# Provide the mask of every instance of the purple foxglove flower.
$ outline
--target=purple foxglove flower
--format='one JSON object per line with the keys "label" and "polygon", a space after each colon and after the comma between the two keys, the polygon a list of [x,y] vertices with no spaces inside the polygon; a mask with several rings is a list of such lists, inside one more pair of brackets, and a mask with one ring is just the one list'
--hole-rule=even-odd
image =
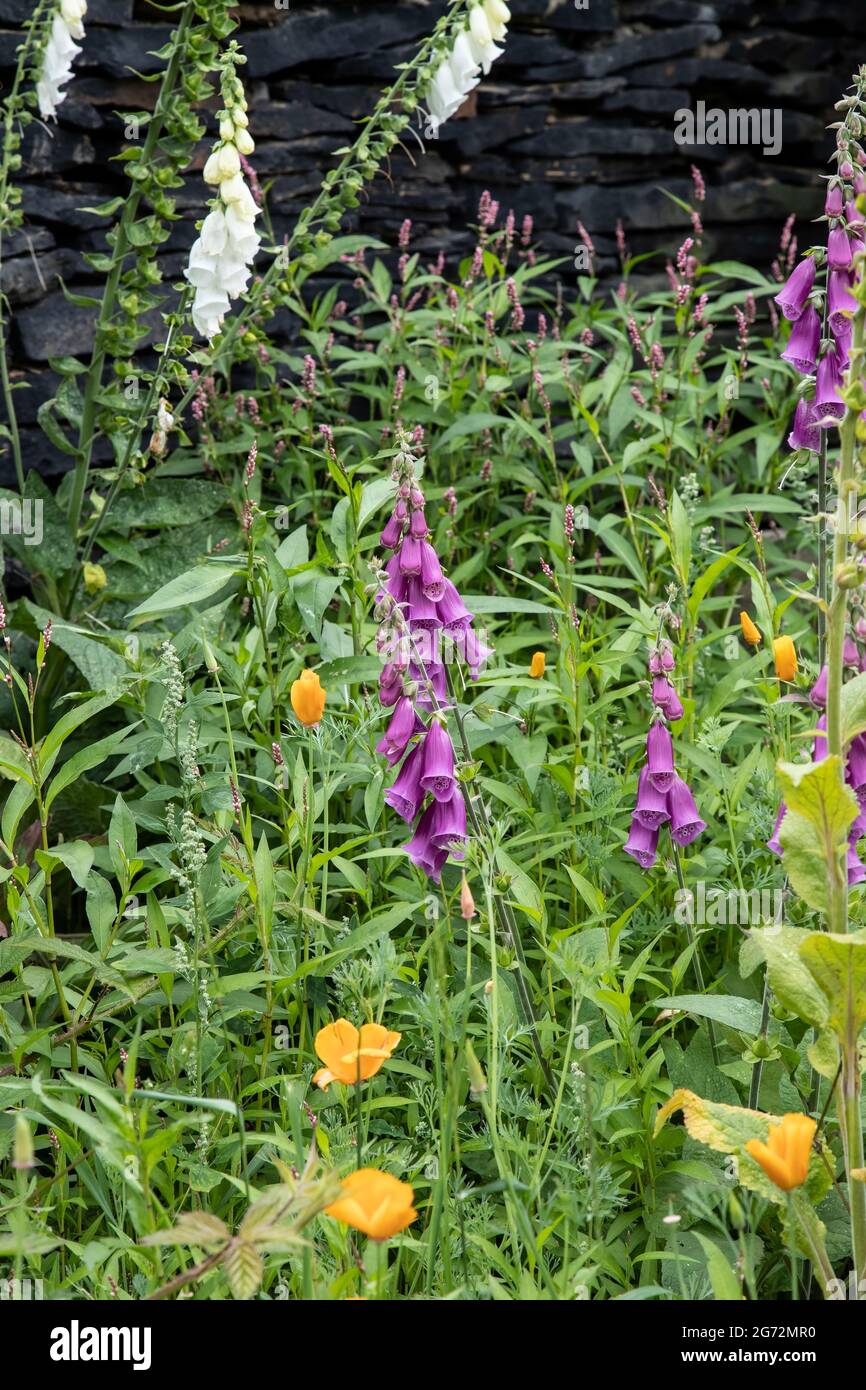
{"label": "purple foxglove flower", "polygon": [[433,812],[431,838],[436,849],[450,853],[455,859],[462,860],[464,856],[463,844],[467,836],[467,816],[466,805],[463,794],[459,787],[455,787],[453,794],[447,801],[435,801],[432,807]]}
{"label": "purple foxglove flower", "polygon": [[661,645],[661,661],[662,671],[666,672],[671,671],[675,668],[675,657],[671,646],[669,642],[665,640]]}
{"label": "purple foxglove flower", "polygon": [[669,700],[676,693],[674,688],[664,675],[655,675],[652,684],[651,697],[653,704],[666,711]]}
{"label": "purple foxglove flower", "polygon": [[776,819],[771,836],[767,843],[767,847],[770,851],[781,858],[783,854],[783,848],[778,837],[779,831],[787,811],[786,803],[782,802],[779,807]]}
{"label": "purple foxglove flower", "polygon": [[843,647],[843,665],[859,671],[860,662],[860,658],[856,643],[850,635],[845,637]]}
{"label": "purple foxglove flower", "polygon": [[850,347],[853,334],[853,324],[849,322],[839,330],[831,330],[833,338],[835,350],[838,356],[841,369],[847,369],[850,358]]}
{"label": "purple foxglove flower", "polygon": [[420,578],[424,594],[428,600],[437,603],[444,597],[445,584],[439,560],[434,548],[425,539],[422,543],[421,566]]}
{"label": "purple foxglove flower", "polygon": [[418,808],[424,799],[424,792],[421,786],[421,778],[424,768],[424,759],[423,744],[419,743],[408,754],[393,785],[385,792],[384,799],[407,823],[413,821]]}
{"label": "purple foxglove flower", "polygon": [[828,750],[826,729],[827,731],[827,722],[826,715],[822,715],[817,722],[815,736],[813,740],[812,760],[816,763],[822,761],[827,755]]}
{"label": "purple foxglove flower", "polygon": [[387,591],[397,604],[405,603],[407,591],[407,582],[400,570],[399,551],[391,556],[385,567],[388,575]]}
{"label": "purple foxglove flower", "polygon": [[379,696],[380,704],[385,708],[390,708],[396,704],[403,694],[403,683],[402,678],[398,678],[392,683],[387,685],[380,683],[379,688]]}
{"label": "purple foxglove flower", "polygon": [[814,282],[816,269],[814,256],[806,256],[795,268],[786,283],[775,297],[775,301],[779,306],[787,319],[795,321],[799,319],[805,307]]}
{"label": "purple foxglove flower", "polygon": [[825,202],[825,213],[829,216],[837,217],[841,216],[843,207],[843,193],[841,184],[836,183],[828,186]]}
{"label": "purple foxglove flower", "polygon": [[420,577],[413,577],[408,581],[407,604],[407,618],[411,629],[420,628],[431,630],[440,628],[444,625],[436,603],[424,591],[423,582]]}
{"label": "purple foxglove flower", "polygon": [[[384,549],[394,550],[399,545],[402,534],[406,509],[404,503],[398,503],[385,526],[380,536],[380,542]],[[402,505],[403,511],[403,518],[399,514],[399,509]]]}
{"label": "purple foxglove flower", "polygon": [[861,883],[866,876],[866,867],[859,858],[855,848],[849,846],[847,853],[847,871],[848,887]]}
{"label": "purple foxglove flower", "polygon": [[431,723],[423,743],[424,753],[424,766],[420,782],[423,791],[431,793],[438,802],[450,800],[456,784],[454,770],[454,753],[451,739],[447,731],[435,718]]}
{"label": "purple foxglove flower", "polygon": [[418,719],[411,701],[404,696],[397,703],[386,731],[375,750],[393,766],[400,760],[410,739],[417,730],[424,727]]}
{"label": "purple foxglove flower", "polygon": [[428,533],[428,528],[425,513],[423,507],[413,509],[410,524],[410,534],[417,539],[422,540],[426,540]]}
{"label": "purple foxglove flower", "polygon": [[788,444],[791,449],[798,449],[803,448],[817,452],[820,448],[821,435],[818,426],[814,423],[816,416],[813,404],[802,397],[798,402],[795,410],[793,426],[788,438]]}
{"label": "purple foxglove flower", "polygon": [[668,703],[666,711],[666,716],[669,722],[673,723],[683,718],[684,710],[678,694],[674,688]]}
{"label": "purple foxglove flower", "polygon": [[638,783],[637,802],[633,814],[634,818],[649,829],[654,829],[671,818],[667,806],[667,795],[657,790],[649,779],[648,770],[645,765],[640,771]]}
{"label": "purple foxglove flower", "polygon": [[447,685],[445,667],[440,664],[430,662],[425,664],[423,673],[413,662],[409,667],[409,677],[418,684],[418,691],[415,702],[418,707],[426,710],[433,708],[424,683],[425,676],[432,687],[436,699],[440,704],[446,701],[447,695]]}
{"label": "purple foxglove flower", "polygon": [[662,723],[655,723],[649,729],[646,742],[648,776],[651,783],[660,793],[669,791],[675,780],[672,739],[668,730]]}
{"label": "purple foxglove flower", "polygon": [[407,842],[405,849],[412,861],[426,873],[428,877],[438,882],[444,865],[448,857],[448,851],[436,847],[432,840],[433,816],[437,803],[433,803],[420,818],[412,838]]}
{"label": "purple foxglove flower", "polygon": [[852,741],[848,752],[846,764],[846,780],[862,805],[866,802],[866,736],[858,735]]}
{"label": "purple foxglove flower", "polygon": [[810,374],[814,372],[817,353],[820,344],[821,326],[819,316],[813,305],[809,304],[794,325],[788,344],[782,355],[783,360],[790,362],[800,374]]}
{"label": "purple foxglove flower", "polygon": [[852,263],[852,242],[846,229],[843,225],[838,225],[829,232],[827,248],[828,265],[830,270],[850,270]]}
{"label": "purple foxglove flower", "polygon": [[843,333],[850,325],[850,316],[856,311],[857,303],[850,291],[853,278],[849,273],[838,271],[831,271],[829,275],[827,304],[830,326],[833,333]]}
{"label": "purple foxglove flower", "polygon": [[845,415],[845,408],[840,392],[843,381],[843,375],[838,355],[832,348],[824,356],[818,366],[817,375],[815,406],[816,417],[820,420],[839,420]]}
{"label": "purple foxglove flower", "polygon": [[400,574],[407,577],[419,575],[421,570],[421,542],[410,534],[404,537],[398,553]]}
{"label": "purple foxglove flower", "polygon": [[458,591],[451,580],[444,578],[444,593],[438,604],[438,612],[448,634],[453,637],[455,633],[460,631],[471,623],[473,616],[466,608]]}
{"label": "purple foxglove flower", "polygon": [[651,868],[655,862],[658,838],[658,829],[652,829],[644,825],[634,817],[631,822],[629,835],[623,847],[626,853],[630,855],[645,869]]}
{"label": "purple foxglove flower", "polygon": [[814,705],[818,708],[824,708],[826,704],[828,679],[828,668],[825,664],[822,668],[818,678],[811,690],[809,698]]}
{"label": "purple foxglove flower", "polygon": [[700,817],[691,791],[687,783],[680,776],[675,776],[674,782],[668,794],[668,806],[670,813],[670,831],[672,839],[681,846],[685,846],[692,842],[706,828],[706,824]]}
{"label": "purple foxglove flower", "polygon": [[852,825],[849,834],[849,845],[855,849],[860,838],[866,835],[866,813],[862,808]]}
{"label": "purple foxglove flower", "polygon": [[471,679],[477,679],[480,670],[492,652],[479,638],[472,627],[468,627],[461,634],[459,638],[453,639],[456,647],[460,650],[470,670]]}

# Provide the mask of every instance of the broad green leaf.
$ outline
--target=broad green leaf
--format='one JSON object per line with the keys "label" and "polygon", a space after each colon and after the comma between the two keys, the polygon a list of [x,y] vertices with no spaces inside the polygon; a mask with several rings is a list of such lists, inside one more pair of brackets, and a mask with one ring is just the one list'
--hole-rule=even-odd
{"label": "broad green leaf", "polygon": [[826,1026],[828,1018],[827,1002],[805,962],[800,949],[812,934],[802,929],[779,926],[750,932],[748,940],[753,943],[765,961],[770,985],[779,1002],[805,1022],[820,1030]]}
{"label": "broad green leaf", "polygon": [[180,608],[194,607],[217,595],[235,576],[235,571],[227,565],[210,565],[204,564],[183,573],[162,586],[128,614],[128,620],[146,621]]}
{"label": "broad green leaf", "polygon": [[36,850],[36,857],[41,867],[47,871],[57,863],[63,864],[79,887],[86,887],[89,873],[93,863],[94,853],[92,845],[86,841],[79,840],[52,846],[48,851]]}
{"label": "broad green leaf", "polygon": [[760,1032],[762,1009],[756,1001],[736,996],[687,994],[664,997],[653,1002],[659,1007],[680,1010],[713,1020],[737,1030],[755,1036]]}
{"label": "broad green leaf", "polygon": [[810,932],[799,948],[802,959],[828,1001],[829,1009],[828,1022],[842,1042],[855,1042],[866,1019],[866,929],[845,935],[822,932]]}

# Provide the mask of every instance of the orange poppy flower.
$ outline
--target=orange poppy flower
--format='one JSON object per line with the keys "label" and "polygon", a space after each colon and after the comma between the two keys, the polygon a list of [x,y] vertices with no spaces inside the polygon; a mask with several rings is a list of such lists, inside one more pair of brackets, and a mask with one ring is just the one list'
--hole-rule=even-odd
{"label": "orange poppy flower", "polygon": [[755,646],[759,644],[762,640],[761,633],[747,612],[741,610],[740,615],[740,623],[743,636],[746,642]]}
{"label": "orange poppy flower", "polygon": [[350,1022],[341,1018],[317,1032],[314,1045],[317,1055],[325,1065],[313,1077],[314,1083],[324,1090],[335,1080],[350,1085],[369,1079],[378,1072],[400,1041],[401,1034],[389,1031],[379,1024],[371,1023],[364,1024],[360,1031]]}
{"label": "orange poppy flower", "polygon": [[292,685],[290,695],[293,711],[300,722],[307,727],[313,727],[319,723],[323,715],[326,701],[326,690],[322,687],[317,673],[306,668]]}
{"label": "orange poppy flower", "polygon": [[413,1206],[414,1194],[412,1186],[399,1180],[392,1175],[372,1168],[361,1168],[344,1178],[341,1197],[324,1209],[327,1214],[351,1226],[377,1241],[386,1240],[404,1229],[417,1219],[417,1212]]}
{"label": "orange poppy flower", "polygon": [[529,670],[530,677],[538,679],[544,676],[545,673],[546,659],[544,651],[538,651],[533,654]]}
{"label": "orange poppy flower", "polygon": [[794,680],[798,670],[796,651],[792,639],[786,635],[774,639],[773,646],[776,674],[779,680],[789,682]]}
{"label": "orange poppy flower", "polygon": [[757,1140],[749,1140],[745,1146],[747,1151],[761,1167],[775,1185],[785,1191],[790,1191],[802,1185],[807,1178],[811,1148],[817,1127],[816,1122],[809,1116],[799,1113],[788,1113],[782,1117],[781,1122],[770,1127],[767,1144]]}

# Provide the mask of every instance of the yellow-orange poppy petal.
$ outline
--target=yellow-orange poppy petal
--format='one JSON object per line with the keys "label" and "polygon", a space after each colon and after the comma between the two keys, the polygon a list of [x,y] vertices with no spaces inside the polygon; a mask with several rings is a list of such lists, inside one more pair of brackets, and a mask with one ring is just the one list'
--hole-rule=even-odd
{"label": "yellow-orange poppy petal", "polygon": [[743,636],[745,641],[750,644],[755,646],[761,643],[762,639],[761,634],[759,630],[747,612],[741,610],[740,615],[740,623]]}
{"label": "yellow-orange poppy petal", "polygon": [[780,636],[773,641],[773,648],[776,674],[779,680],[789,682],[794,680],[798,670],[796,651],[792,639],[788,636]]}
{"label": "yellow-orange poppy petal", "polygon": [[336,1079],[332,1071],[326,1068],[320,1068],[313,1076],[312,1080],[314,1084],[324,1091],[326,1091],[331,1083]]}
{"label": "yellow-orange poppy petal", "polygon": [[313,727],[321,721],[326,703],[326,690],[322,687],[318,673],[305,668],[291,687],[290,696],[293,711],[300,722],[307,727]]}
{"label": "yellow-orange poppy petal", "polygon": [[317,1033],[314,1045],[317,1056],[333,1074],[335,1079],[351,1084],[356,1078],[354,1072],[349,1072],[343,1062],[344,1057],[357,1051],[359,1040],[358,1031],[352,1023],[341,1018],[326,1026]]}
{"label": "yellow-orange poppy petal", "polygon": [[745,1146],[746,1150],[756,1161],[775,1185],[787,1192],[797,1185],[792,1181],[789,1168],[783,1158],[772,1151],[767,1144],[755,1139],[748,1141]]}
{"label": "yellow-orange poppy petal", "polygon": [[350,1225],[375,1240],[385,1240],[403,1230],[417,1218],[412,1187],[389,1174],[375,1169],[365,1168],[349,1174],[344,1181],[342,1195],[325,1209],[327,1214]]}
{"label": "yellow-orange poppy petal", "polygon": [[529,669],[529,675],[533,678],[538,679],[544,676],[546,664],[546,657],[544,651],[538,651],[533,654]]}

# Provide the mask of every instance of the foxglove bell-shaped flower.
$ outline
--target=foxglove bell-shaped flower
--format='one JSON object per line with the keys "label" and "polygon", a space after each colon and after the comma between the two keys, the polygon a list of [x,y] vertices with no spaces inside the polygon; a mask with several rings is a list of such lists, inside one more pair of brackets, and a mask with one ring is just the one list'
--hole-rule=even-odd
{"label": "foxglove bell-shaped flower", "polygon": [[637,801],[633,815],[641,824],[651,829],[656,828],[670,819],[666,793],[658,791],[650,780],[646,765],[639,773]]}
{"label": "foxglove bell-shaped flower", "polygon": [[838,225],[829,232],[827,249],[828,265],[831,271],[847,271],[851,268],[853,256],[852,242],[845,227]]}
{"label": "foxglove bell-shaped flower", "polygon": [[779,857],[783,857],[783,848],[779,839],[779,832],[783,821],[787,812],[787,806],[783,801],[779,807],[771,836],[767,843],[767,847],[773,853]]}
{"label": "foxglove bell-shaped flower", "polygon": [[424,730],[423,723],[418,719],[411,701],[404,696],[398,700],[385,734],[378,744],[376,750],[393,766],[399,761],[405,751],[409,741],[415,732]]}
{"label": "foxglove bell-shaped flower", "polygon": [[425,797],[420,781],[424,771],[424,751],[423,744],[418,744],[409,753],[394,784],[385,792],[384,799],[404,820],[411,823]]}
{"label": "foxglove bell-shaped flower", "polygon": [[845,406],[841,396],[841,388],[843,384],[843,374],[837,353],[832,349],[825,353],[818,366],[815,401],[815,413],[818,420],[826,420],[831,423],[842,418],[845,413]]}
{"label": "foxglove bell-shaped flower", "polygon": [[844,334],[851,325],[851,317],[857,309],[857,301],[851,293],[852,276],[844,271],[831,271],[828,280],[828,297],[827,304],[830,328],[834,334]]}
{"label": "foxglove bell-shaped flower", "polygon": [[73,40],[85,38],[83,20],[87,10],[86,0],[61,0],[60,8],[53,18],[36,85],[38,106],[43,119],[55,117],[57,108],[68,95],[62,89],[71,78],[73,61],[82,49]]}
{"label": "foxglove bell-shaped flower", "polygon": [[806,449],[816,452],[821,448],[821,432],[819,426],[815,423],[817,416],[814,404],[802,396],[796,405],[792,429],[788,436],[788,444],[791,449]]}
{"label": "foxglove bell-shaped flower", "polygon": [[648,777],[656,790],[667,793],[673,784],[676,776],[674,768],[673,748],[670,732],[662,723],[655,722],[648,732],[646,745]]}
{"label": "foxglove bell-shaped flower", "polygon": [[820,342],[821,326],[818,314],[813,305],[809,304],[795,323],[787,346],[782,354],[782,358],[792,364],[798,372],[805,375],[812,374],[815,370],[816,359]]}
{"label": "foxglove bell-shaped flower", "polygon": [[668,796],[668,807],[670,814],[670,836],[681,846],[685,846],[692,842],[706,827],[706,823],[699,816],[693,795],[687,783],[676,774]]}
{"label": "foxglove bell-shaped flower", "polygon": [[794,321],[799,319],[806,305],[814,283],[816,268],[815,258],[807,255],[795,268],[786,283],[775,297],[775,301],[779,306],[787,319]]}
{"label": "foxglove bell-shaped flower", "polygon": [[625,852],[632,856],[644,869],[652,868],[656,858],[659,833],[658,828],[649,828],[634,816],[631,822],[629,835],[624,846]]}
{"label": "foxglove bell-shaped flower", "polygon": [[505,38],[510,12],[503,0],[483,0],[483,4],[476,4],[469,10],[468,25],[456,34],[451,51],[438,65],[425,95],[432,128],[434,133],[459,110],[468,95],[478,84],[481,73],[488,75],[492,64],[504,51],[496,45]]}
{"label": "foxglove bell-shaped flower", "polygon": [[449,801],[456,786],[454,767],[454,752],[450,737],[442,725],[435,718],[431,723],[424,742],[424,766],[420,784],[424,791],[431,794],[437,801]]}
{"label": "foxglove bell-shaped flower", "polygon": [[241,155],[252,152],[254,146],[246,126],[245,102],[238,79],[234,79],[235,95],[231,117],[226,112],[220,126],[221,139],[207,160],[203,173],[205,182],[217,188],[219,201],[205,217],[198,237],[191,248],[185,275],[196,291],[192,308],[193,325],[199,334],[209,339],[218,333],[232,300],[244,292],[248,286],[255,256],[261,242],[253,223],[260,212],[242,173]]}
{"label": "foxglove bell-shaped flower", "polygon": [[811,690],[809,698],[816,707],[823,709],[826,705],[828,681],[828,668],[825,663],[820,672],[818,678]]}

